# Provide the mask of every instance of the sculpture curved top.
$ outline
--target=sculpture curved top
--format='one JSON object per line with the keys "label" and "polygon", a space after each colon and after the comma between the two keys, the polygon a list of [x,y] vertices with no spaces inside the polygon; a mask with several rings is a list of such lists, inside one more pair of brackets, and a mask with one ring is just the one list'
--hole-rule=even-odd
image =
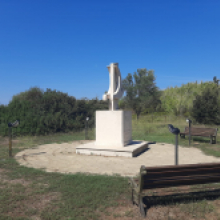
{"label": "sculpture curved top", "polygon": [[112,63],[108,66],[107,66],[109,73],[110,82],[109,83],[109,89],[107,93],[103,95],[103,100],[105,100],[109,99],[109,110],[113,110],[111,111],[118,109],[118,99],[119,99],[123,96],[123,92],[124,92],[122,88],[121,81],[121,75],[120,71],[118,67],[118,63]]}

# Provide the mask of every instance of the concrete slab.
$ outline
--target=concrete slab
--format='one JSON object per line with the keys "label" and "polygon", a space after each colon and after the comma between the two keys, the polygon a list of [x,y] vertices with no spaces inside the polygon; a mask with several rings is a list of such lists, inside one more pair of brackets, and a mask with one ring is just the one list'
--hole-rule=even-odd
{"label": "concrete slab", "polygon": [[141,154],[143,152],[148,148],[148,143],[150,142],[144,141],[133,140],[131,143],[123,147],[119,147],[115,146],[116,147],[111,147],[107,148],[106,146],[97,146],[95,145],[95,141],[90,143],[82,144],[77,147],[76,148],[76,154],[90,155],[109,156],[131,157],[134,157]]}

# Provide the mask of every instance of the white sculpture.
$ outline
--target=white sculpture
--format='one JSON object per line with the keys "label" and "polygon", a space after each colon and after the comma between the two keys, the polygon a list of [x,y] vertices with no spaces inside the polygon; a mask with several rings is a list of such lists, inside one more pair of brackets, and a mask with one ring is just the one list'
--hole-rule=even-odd
{"label": "white sculpture", "polygon": [[109,99],[109,111],[96,111],[96,146],[101,146],[105,148],[110,147],[114,147],[118,148],[123,147],[131,142],[132,134],[132,125],[131,120],[132,116],[131,111],[118,110],[118,99],[122,97],[124,91],[123,91],[121,83],[121,76],[120,71],[118,67],[118,63],[112,63],[107,67],[109,71],[109,89],[107,93],[103,95],[103,100]]}
{"label": "white sculpture", "polygon": [[139,141],[132,141],[132,112],[130,111],[119,110],[115,111],[118,107],[118,100],[123,96],[123,90],[121,84],[121,76],[120,71],[118,67],[118,63],[111,63],[108,67],[110,81],[109,85],[109,89],[107,93],[103,95],[103,100],[109,99],[109,110],[102,110],[96,111],[96,141],[78,146],[76,149],[76,154],[95,155],[114,156],[118,156],[133,157],[139,154],[147,148],[148,146],[147,142]]}
{"label": "white sculpture", "polygon": [[118,63],[112,63],[108,66],[107,66],[109,73],[110,82],[109,83],[109,89],[107,93],[103,95],[103,100],[105,100],[109,99],[109,110],[113,111],[114,110],[118,109],[118,99],[119,99],[123,96],[123,92],[124,92],[122,88],[121,81],[121,75],[120,71],[118,67]]}

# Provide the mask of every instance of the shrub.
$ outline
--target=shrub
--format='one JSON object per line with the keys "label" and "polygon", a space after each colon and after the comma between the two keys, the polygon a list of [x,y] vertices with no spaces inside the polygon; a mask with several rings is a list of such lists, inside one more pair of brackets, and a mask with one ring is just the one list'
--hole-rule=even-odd
{"label": "shrub", "polygon": [[220,123],[220,106],[218,100],[218,88],[216,87],[212,88],[206,88],[202,94],[202,95],[196,97],[196,100],[193,101],[193,107],[191,112],[191,116],[193,117],[196,122],[203,124],[214,124],[219,125]]}

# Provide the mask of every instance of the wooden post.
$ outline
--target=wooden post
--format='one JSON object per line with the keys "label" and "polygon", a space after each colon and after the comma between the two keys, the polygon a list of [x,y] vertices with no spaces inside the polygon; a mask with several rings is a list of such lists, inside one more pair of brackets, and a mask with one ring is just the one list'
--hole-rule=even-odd
{"label": "wooden post", "polygon": [[88,140],[88,121],[86,119],[85,124],[85,140]]}
{"label": "wooden post", "polygon": [[178,135],[176,135],[176,145],[175,158],[175,165],[178,165]]}
{"label": "wooden post", "polygon": [[85,121],[85,141],[86,139],[86,119]]}
{"label": "wooden post", "polygon": [[190,147],[191,137],[191,125],[192,121],[189,119],[185,120],[189,123],[189,132],[188,136],[189,140],[189,145]]}
{"label": "wooden post", "polygon": [[9,137],[9,157],[12,157],[12,127],[9,127],[9,135],[8,133]]}

